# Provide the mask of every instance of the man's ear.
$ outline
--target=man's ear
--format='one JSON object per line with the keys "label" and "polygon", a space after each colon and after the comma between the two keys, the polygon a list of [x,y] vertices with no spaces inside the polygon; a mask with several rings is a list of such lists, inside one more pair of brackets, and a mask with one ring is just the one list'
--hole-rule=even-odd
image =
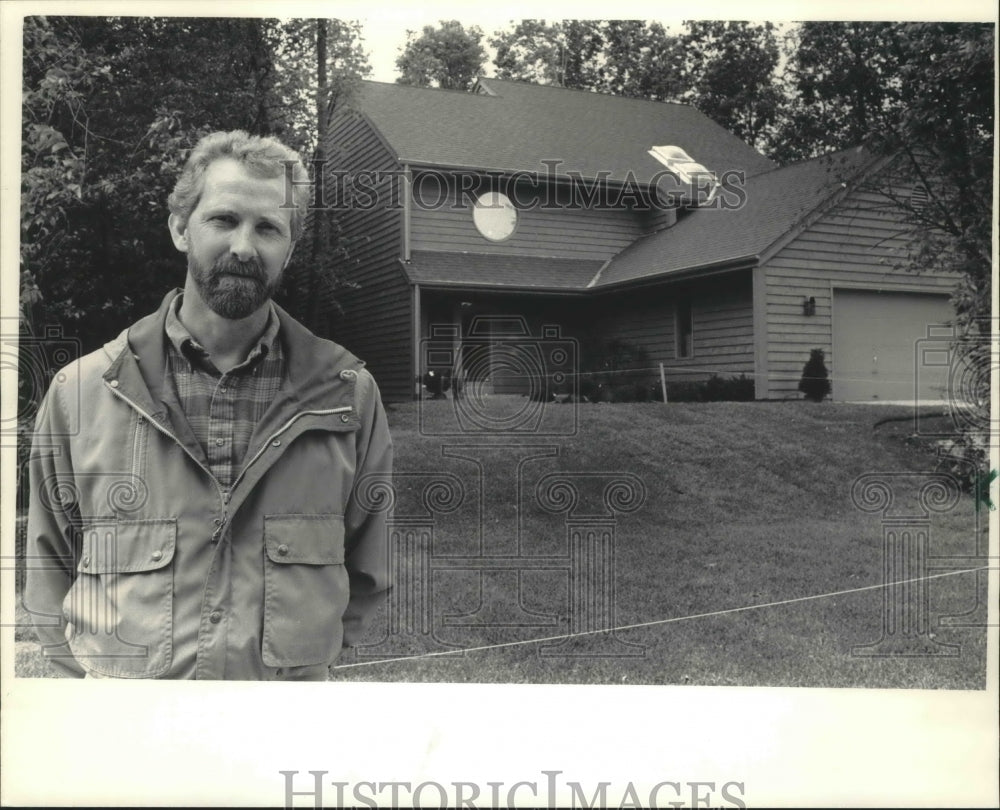
{"label": "man's ear", "polygon": [[187,235],[187,223],[181,221],[179,217],[175,214],[171,213],[168,218],[168,227],[175,247],[181,252],[187,253],[189,249]]}

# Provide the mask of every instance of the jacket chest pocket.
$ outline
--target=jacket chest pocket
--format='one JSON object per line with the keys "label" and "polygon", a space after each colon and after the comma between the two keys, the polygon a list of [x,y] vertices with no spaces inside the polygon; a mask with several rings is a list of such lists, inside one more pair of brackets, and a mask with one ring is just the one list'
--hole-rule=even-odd
{"label": "jacket chest pocket", "polygon": [[342,617],[349,598],[349,583],[344,563],[344,524],[342,515],[265,515],[264,520],[264,589],[262,658],[265,665],[273,667],[307,666],[332,662],[342,645]]}
{"label": "jacket chest pocket", "polygon": [[172,661],[173,561],[176,543],[176,523],[174,519],[128,520],[93,523],[84,528],[77,577],[64,602],[63,609],[68,622],[67,635],[74,656],[84,668],[95,673],[113,677],[140,678],[156,677],[167,673]]}

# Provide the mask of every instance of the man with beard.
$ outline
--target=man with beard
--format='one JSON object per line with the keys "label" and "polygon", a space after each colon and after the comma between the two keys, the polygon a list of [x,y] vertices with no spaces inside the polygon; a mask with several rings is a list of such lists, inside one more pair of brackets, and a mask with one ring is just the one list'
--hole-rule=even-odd
{"label": "man with beard", "polygon": [[26,600],[46,656],[60,674],[79,677],[323,680],[345,644],[357,643],[388,589],[384,498],[392,463],[391,443],[377,387],[360,360],[335,343],[317,338],[270,300],[302,231],[309,185],[299,156],[275,140],[238,131],[208,135],[194,148],[168,202],[170,237],[188,261],[185,287],[168,293],[158,311],[58,373],[39,412],[32,452]]}

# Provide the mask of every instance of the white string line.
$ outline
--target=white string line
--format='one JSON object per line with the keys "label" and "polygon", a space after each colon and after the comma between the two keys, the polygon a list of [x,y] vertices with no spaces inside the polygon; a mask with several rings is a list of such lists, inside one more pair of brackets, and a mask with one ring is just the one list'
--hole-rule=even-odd
{"label": "white string line", "polygon": [[885,588],[906,584],[916,583],[944,577],[988,570],[1000,570],[999,568],[987,565],[976,568],[945,572],[912,579],[859,587],[846,590],[807,596],[756,605],[751,605],[679,617],[661,619],[609,628],[538,638],[499,643],[466,648],[455,649],[345,664],[333,665],[330,670],[397,662],[471,652],[476,652],[494,649],[562,640],[589,635],[622,631],[679,622],[692,619],[707,618],[745,611],[767,608]]}
{"label": "white string line", "polygon": [[[765,374],[747,370],[714,366],[674,365],[665,365],[664,370],[668,375],[672,374],[676,375],[711,372],[717,373],[739,374],[748,378],[764,377],[778,381],[791,381],[802,379],[802,375],[791,371],[786,373],[772,372]],[[659,374],[659,366],[628,369],[611,369],[583,372],[557,371],[543,372],[536,375],[525,373],[504,373],[500,378],[507,380],[538,379],[555,374],[560,374],[565,377],[589,377],[601,375],[634,374],[646,372]],[[869,381],[872,377],[851,377],[832,374],[826,378],[832,381]],[[889,378],[879,377],[879,382],[900,383],[908,383],[913,382],[912,378]],[[668,379],[668,382],[690,382],[684,380]],[[463,374],[462,377],[467,384],[471,378]],[[825,379],[818,377],[810,377],[807,379]]]}

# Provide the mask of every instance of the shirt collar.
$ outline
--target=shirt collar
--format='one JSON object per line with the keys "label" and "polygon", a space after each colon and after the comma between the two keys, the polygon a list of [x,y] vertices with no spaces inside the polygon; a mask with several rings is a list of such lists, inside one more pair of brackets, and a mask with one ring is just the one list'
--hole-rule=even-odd
{"label": "shirt collar", "polygon": [[[167,309],[165,324],[165,332],[173,347],[183,356],[191,360],[208,358],[209,354],[205,348],[197,342],[185,325],[181,321],[178,314],[183,300],[183,293],[179,293]],[[264,330],[257,342],[248,354],[247,360],[254,360],[258,357],[266,357],[273,349],[280,325],[273,302],[269,302],[268,320]]]}

